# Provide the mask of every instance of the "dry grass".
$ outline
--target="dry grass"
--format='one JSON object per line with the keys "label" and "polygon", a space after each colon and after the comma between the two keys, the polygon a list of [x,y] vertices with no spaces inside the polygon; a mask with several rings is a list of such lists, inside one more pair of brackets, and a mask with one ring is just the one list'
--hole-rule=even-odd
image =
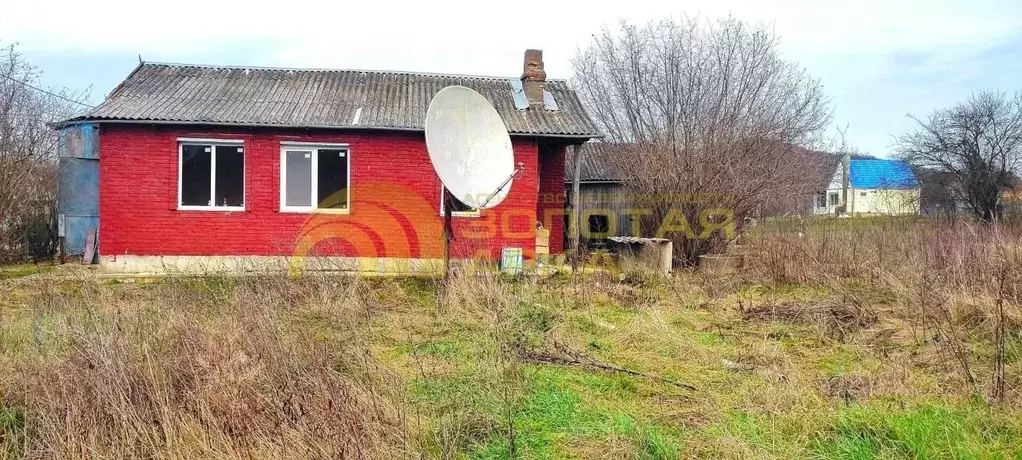
{"label": "dry grass", "polygon": [[[67,281],[47,274],[0,283],[0,432],[0,456],[19,458],[680,458],[1010,458],[1022,454],[1022,345],[1011,250],[1018,238],[1009,232],[943,223],[853,223],[851,230],[819,229],[797,233],[777,228],[755,234],[746,249],[759,254],[748,271],[724,278],[688,272],[666,279],[639,273],[512,279],[485,273],[455,278],[445,290],[429,278],[364,279],[336,276],[153,279],[128,282],[83,277]],[[1004,337],[1003,396],[994,395],[998,337]]]}
{"label": "dry grass", "polygon": [[[139,288],[85,279],[58,285],[42,284],[27,299],[28,314],[9,311],[2,332],[4,351],[2,390],[4,406],[20,413],[24,424],[6,433],[6,453],[34,457],[75,458],[253,458],[365,458],[375,453],[401,451],[403,415],[389,392],[388,374],[368,360],[366,342],[360,338],[366,315],[358,279],[289,281],[272,279],[176,279]],[[331,324],[331,337],[320,336],[319,323]]]}
{"label": "dry grass", "polygon": [[920,343],[932,342],[945,359],[940,360],[972,391],[1003,402],[1006,391],[1017,395],[1021,387],[1004,388],[1003,366],[1006,343],[1022,336],[1022,229],[1013,225],[984,225],[968,221],[875,218],[776,223],[753,234],[750,244],[757,255],[753,269],[760,276],[776,283],[810,284],[823,287],[842,296],[843,301],[858,309],[857,318],[877,316],[877,309]]}

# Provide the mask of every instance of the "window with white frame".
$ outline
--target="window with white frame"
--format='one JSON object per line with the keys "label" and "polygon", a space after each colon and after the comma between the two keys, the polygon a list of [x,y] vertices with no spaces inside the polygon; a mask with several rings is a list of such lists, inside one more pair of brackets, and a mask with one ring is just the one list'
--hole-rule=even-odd
{"label": "window with white frame", "polygon": [[838,204],[839,198],[839,194],[837,193],[830,193],[829,196],[829,205],[832,206],[837,206]]}
{"label": "window with white frame", "polygon": [[349,208],[350,160],[350,153],[347,145],[293,144],[283,144],[281,150],[281,210],[292,212],[309,212],[324,211],[347,212]]}
{"label": "window with white frame", "polygon": [[220,211],[245,210],[245,197],[244,148],[241,141],[201,141],[179,140],[179,167],[178,208],[182,210],[215,210]]}
{"label": "window with white frame", "polygon": [[[452,216],[465,217],[474,217],[480,215],[480,211],[469,206],[456,197],[452,195]],[[441,184],[440,205],[440,215],[443,216],[445,212],[445,206],[446,206],[444,198],[445,193],[445,188]]]}

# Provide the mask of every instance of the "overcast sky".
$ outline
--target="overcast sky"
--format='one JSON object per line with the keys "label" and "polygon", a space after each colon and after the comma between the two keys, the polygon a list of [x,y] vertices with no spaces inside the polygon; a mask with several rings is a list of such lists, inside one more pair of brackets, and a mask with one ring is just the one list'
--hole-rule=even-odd
{"label": "overcast sky", "polygon": [[604,24],[614,28],[620,19],[636,22],[686,14],[712,18],[729,14],[748,21],[770,23],[782,39],[784,58],[797,61],[822,82],[833,102],[836,126],[848,126],[848,142],[868,153],[888,157],[892,137],[913,126],[906,113],[922,115],[966,97],[975,89],[1022,90],[1022,0],[871,0],[841,1],[805,0],[669,1],[489,2],[442,3],[431,1],[328,1],[237,2],[242,8],[213,0],[179,0],[172,2],[120,1],[0,0],[0,43],[19,42],[19,49],[43,71],[46,84],[73,87],[92,87],[92,103],[97,103],[138,64],[138,55],[148,61],[242,65],[423,71],[486,75],[520,75],[523,49],[542,48],[549,78],[571,78],[570,59]]}

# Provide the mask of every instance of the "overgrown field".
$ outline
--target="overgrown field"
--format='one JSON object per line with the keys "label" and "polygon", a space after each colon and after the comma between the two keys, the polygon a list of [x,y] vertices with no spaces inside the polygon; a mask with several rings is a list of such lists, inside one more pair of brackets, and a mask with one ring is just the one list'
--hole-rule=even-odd
{"label": "overgrown field", "polygon": [[[490,276],[457,277],[446,291],[429,279],[331,276],[210,278],[108,279],[51,272],[0,282],[0,456],[18,458],[142,457],[147,458],[903,458],[1022,458],[1022,344],[1015,260],[1009,258],[1018,236],[990,229],[942,223],[854,226],[850,231],[774,227],[758,230],[745,246],[753,263],[738,275],[713,276],[688,271],[666,279],[635,273],[512,279]],[[963,244],[923,253],[919,249],[953,238]],[[1003,363],[1003,393],[998,393],[997,362]]]}

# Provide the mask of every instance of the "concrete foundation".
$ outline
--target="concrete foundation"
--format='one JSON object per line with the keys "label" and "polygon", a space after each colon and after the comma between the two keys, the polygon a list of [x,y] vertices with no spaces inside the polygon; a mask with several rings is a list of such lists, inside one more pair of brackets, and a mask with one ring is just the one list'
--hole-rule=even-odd
{"label": "concrete foundation", "polygon": [[[301,257],[279,256],[151,256],[129,255],[104,255],[99,258],[102,270],[113,273],[178,273],[201,274],[268,273],[300,273],[310,271],[344,272],[359,273],[439,275],[443,273],[444,264],[442,259],[370,258],[346,257]],[[457,268],[475,265],[476,261],[468,260],[452,260],[450,265]]]}
{"label": "concrete foundation", "polygon": [[731,274],[736,272],[744,265],[744,257],[740,255],[701,255],[699,259],[698,265],[701,270],[708,273],[717,274]]}

